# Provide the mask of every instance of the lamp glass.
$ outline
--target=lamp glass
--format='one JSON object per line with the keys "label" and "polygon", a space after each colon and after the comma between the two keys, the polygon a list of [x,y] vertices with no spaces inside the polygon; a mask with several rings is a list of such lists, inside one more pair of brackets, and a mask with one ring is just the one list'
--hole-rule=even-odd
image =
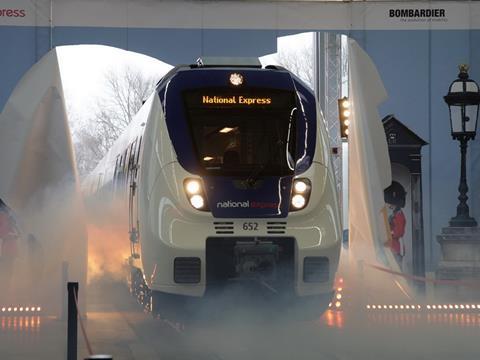
{"label": "lamp glass", "polygon": [[479,105],[450,105],[450,118],[451,124],[452,134],[471,133],[475,133],[477,126]]}
{"label": "lamp glass", "polygon": [[459,81],[455,81],[451,86],[450,91],[452,93],[459,93],[463,92],[463,82]]}
{"label": "lamp glass", "polygon": [[460,106],[456,106],[452,105],[451,107],[450,105],[450,117],[452,133],[459,133],[463,132],[462,123],[462,107]]}
{"label": "lamp glass", "polygon": [[466,91],[469,92],[475,92],[475,93],[479,91],[477,84],[471,81],[467,82],[466,83]]}
{"label": "lamp glass", "polygon": [[475,132],[476,130],[476,126],[478,118],[478,105],[467,105],[465,108],[465,114],[468,121],[465,122],[465,130],[468,132]]}

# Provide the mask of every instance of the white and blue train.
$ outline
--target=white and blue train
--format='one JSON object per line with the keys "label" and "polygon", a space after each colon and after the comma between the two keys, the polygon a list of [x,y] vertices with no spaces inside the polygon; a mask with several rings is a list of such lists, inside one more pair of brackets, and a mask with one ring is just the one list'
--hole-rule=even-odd
{"label": "white and blue train", "polygon": [[131,287],[134,292],[147,289],[153,312],[164,298],[200,298],[233,282],[255,281],[278,293],[290,294],[292,298],[320,299],[329,304],[341,246],[341,230],[339,205],[325,123],[312,92],[294,75],[281,67],[254,65],[209,65],[200,63],[195,65],[176,67],[161,79],[156,88],[124,133],[84,183],[84,189],[89,202],[97,200],[104,204],[118,200],[122,205],[120,210],[128,220],[130,232],[117,241],[130,242]]}

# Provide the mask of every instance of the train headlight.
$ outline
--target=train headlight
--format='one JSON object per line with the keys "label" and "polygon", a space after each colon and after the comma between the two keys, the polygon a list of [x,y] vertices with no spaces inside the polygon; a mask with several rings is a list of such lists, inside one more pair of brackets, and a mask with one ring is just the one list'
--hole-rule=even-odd
{"label": "train headlight", "polygon": [[197,209],[201,209],[204,207],[205,203],[204,198],[200,195],[194,195],[190,198],[190,202],[193,207]]}
{"label": "train headlight", "polygon": [[195,195],[200,193],[201,187],[200,181],[195,179],[191,179],[185,182],[185,189],[188,195]]}
{"label": "train headlight", "polygon": [[200,179],[188,178],[184,180],[184,188],[188,199],[192,207],[198,210],[205,211],[209,210],[207,205],[206,199],[202,183]]}
{"label": "train headlight", "polygon": [[302,194],[307,190],[308,186],[305,181],[300,180],[296,180],[294,184],[294,189],[295,193]]}
{"label": "train headlight", "polygon": [[307,204],[310,196],[311,188],[311,183],[309,179],[304,178],[300,178],[294,180],[293,184],[290,209],[293,211],[304,209]]}
{"label": "train headlight", "polygon": [[299,194],[292,196],[292,200],[291,202],[292,206],[296,209],[301,209],[305,206],[306,202],[306,200],[304,196]]}

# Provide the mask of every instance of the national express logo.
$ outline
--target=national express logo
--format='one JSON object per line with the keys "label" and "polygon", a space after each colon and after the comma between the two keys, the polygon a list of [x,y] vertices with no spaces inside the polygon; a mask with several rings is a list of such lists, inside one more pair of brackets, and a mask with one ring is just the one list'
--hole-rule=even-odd
{"label": "national express logo", "polygon": [[422,22],[431,21],[447,21],[446,14],[446,10],[442,8],[437,8],[435,9],[430,8],[426,9],[389,9],[389,17],[398,19],[405,22],[410,21]]}
{"label": "national express logo", "polygon": [[216,207],[219,208],[255,208],[259,209],[270,208],[278,208],[278,203],[271,202],[267,202],[249,201],[250,200],[244,201],[236,201],[226,200],[228,201],[217,202]]}
{"label": "national express logo", "polygon": [[1,17],[12,18],[22,18],[26,16],[26,10],[22,9],[1,9],[0,7],[0,19]]}

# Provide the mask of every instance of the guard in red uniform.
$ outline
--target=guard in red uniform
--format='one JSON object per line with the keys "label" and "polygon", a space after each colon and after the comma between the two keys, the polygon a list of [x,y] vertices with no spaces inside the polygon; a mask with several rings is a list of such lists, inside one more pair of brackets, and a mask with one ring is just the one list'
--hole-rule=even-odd
{"label": "guard in red uniform", "polygon": [[400,207],[394,207],[392,213],[389,218],[389,223],[391,232],[392,240],[390,246],[391,250],[400,266],[402,265],[403,257],[405,254],[405,247],[402,239],[405,233],[406,221],[403,211]]}
{"label": "guard in red uniform", "polygon": [[384,197],[388,207],[392,212],[388,219],[391,233],[391,241],[387,242],[386,246],[388,246],[392,252],[400,268],[402,268],[403,258],[405,254],[405,246],[402,239],[405,233],[406,223],[406,219],[402,209],[405,205],[406,197],[406,192],[403,186],[399,183],[395,181],[392,181],[392,185],[385,190]]}

